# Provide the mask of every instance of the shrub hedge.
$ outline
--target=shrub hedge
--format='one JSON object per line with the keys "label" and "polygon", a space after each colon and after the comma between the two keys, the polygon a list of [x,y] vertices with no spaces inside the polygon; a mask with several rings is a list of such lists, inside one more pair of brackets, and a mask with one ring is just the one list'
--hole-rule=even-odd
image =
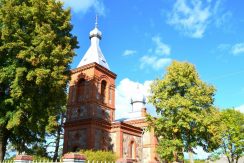
{"label": "shrub hedge", "polygon": [[111,161],[115,162],[117,158],[116,154],[114,152],[110,151],[103,151],[97,150],[99,151],[87,150],[82,150],[78,153],[83,154],[84,154],[87,160],[92,161],[97,161],[95,162],[99,161],[97,162],[102,161],[108,161],[106,162],[110,161],[111,163]]}

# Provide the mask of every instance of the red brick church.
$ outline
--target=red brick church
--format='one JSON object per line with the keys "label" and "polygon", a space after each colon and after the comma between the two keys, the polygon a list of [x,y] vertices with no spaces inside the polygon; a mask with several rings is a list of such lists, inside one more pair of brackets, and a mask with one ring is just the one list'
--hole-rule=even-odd
{"label": "red brick church", "polygon": [[147,126],[145,119],[146,112],[144,95],[140,92],[140,88],[138,87],[137,97],[132,97],[131,101],[124,101],[126,102],[131,102],[132,108],[124,108],[125,112],[129,112],[130,117],[116,120],[115,117],[115,80],[117,75],[110,70],[107,62],[99,46],[99,43],[102,37],[102,34],[99,30],[96,23],[95,28],[90,33],[91,45],[77,67],[71,71],[71,79],[69,89],[69,93],[67,109],[67,118],[65,123],[64,146],[63,153],[74,152],[80,149],[109,150],[116,152],[120,161],[127,162],[139,162],[148,163],[159,162],[155,151],[156,149],[157,140],[152,131],[150,132],[144,130]]}

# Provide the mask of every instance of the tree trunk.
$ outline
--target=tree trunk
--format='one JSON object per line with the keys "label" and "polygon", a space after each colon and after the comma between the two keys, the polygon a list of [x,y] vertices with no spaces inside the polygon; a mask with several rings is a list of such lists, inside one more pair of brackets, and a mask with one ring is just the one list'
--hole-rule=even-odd
{"label": "tree trunk", "polygon": [[188,153],[189,157],[189,161],[190,163],[194,163],[193,152],[189,150]]}
{"label": "tree trunk", "polygon": [[53,161],[56,161],[58,157],[59,150],[60,140],[62,132],[63,122],[64,116],[62,113],[61,117],[61,121],[59,127],[58,125],[57,135],[55,141],[55,149],[53,159]]}
{"label": "tree trunk", "polygon": [[231,161],[229,157],[227,155],[228,162],[231,163]]}
{"label": "tree trunk", "polygon": [[4,155],[4,136],[2,131],[0,128],[0,162],[3,161],[5,153]]}
{"label": "tree trunk", "polygon": [[174,158],[174,162],[178,162],[178,155],[176,151],[174,153],[173,151]]}
{"label": "tree trunk", "polygon": [[236,158],[236,163],[238,163],[239,157],[238,155]]}
{"label": "tree trunk", "polygon": [[4,160],[4,157],[6,152],[7,138],[7,132],[5,128],[1,127],[0,128],[0,162]]}
{"label": "tree trunk", "polygon": [[234,163],[234,148],[232,143],[231,145],[231,151],[230,149],[231,153],[231,163]]}
{"label": "tree trunk", "polygon": [[56,161],[58,157],[59,146],[60,140],[60,133],[59,129],[58,129],[55,141],[55,149],[53,157],[53,161]]}

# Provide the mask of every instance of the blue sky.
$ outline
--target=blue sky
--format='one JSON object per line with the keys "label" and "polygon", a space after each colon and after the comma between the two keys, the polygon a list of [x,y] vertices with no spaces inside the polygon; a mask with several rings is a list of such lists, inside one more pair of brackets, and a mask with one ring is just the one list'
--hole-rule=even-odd
{"label": "blue sky", "polygon": [[[244,111],[244,13],[243,8],[244,4],[243,0],[174,0],[112,0],[63,0],[65,3],[65,7],[71,7],[72,11],[72,24],[74,25],[73,34],[77,36],[80,48],[76,50],[77,55],[72,64],[72,68],[76,67],[90,45],[89,32],[94,28],[96,12],[99,17],[98,22],[98,26],[103,35],[100,44],[101,49],[112,71],[118,75],[116,82],[116,103],[117,115],[124,116],[127,109],[130,110],[129,99],[138,84],[147,96],[147,90],[151,81],[158,77],[161,78],[165,72],[165,68],[172,60],[187,61],[195,65],[202,80],[216,87],[215,105],[221,108],[221,109],[231,107]],[[151,106],[148,111],[153,112]]]}

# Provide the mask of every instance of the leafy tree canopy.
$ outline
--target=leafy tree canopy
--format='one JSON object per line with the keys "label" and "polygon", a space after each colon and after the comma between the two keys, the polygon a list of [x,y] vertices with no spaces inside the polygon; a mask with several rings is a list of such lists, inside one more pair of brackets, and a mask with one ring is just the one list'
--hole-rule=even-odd
{"label": "leafy tree canopy", "polygon": [[221,119],[224,124],[225,127],[223,131],[222,132],[222,139],[221,148],[222,149],[218,150],[219,154],[223,154],[227,156],[229,163],[239,162],[238,161],[238,159],[242,156],[244,155],[244,114],[239,111],[232,109],[226,109],[221,112]]}
{"label": "leafy tree canopy", "polygon": [[0,160],[3,158],[7,140],[12,141],[20,152],[25,150],[31,142],[43,139],[46,130],[51,131],[53,127],[57,126],[56,121],[56,114],[58,114],[60,107],[65,105],[66,101],[66,85],[69,78],[69,66],[75,53],[74,50],[77,46],[77,38],[71,34],[72,26],[70,22],[71,17],[70,10],[63,9],[62,2],[54,0],[0,0],[0,92]]}
{"label": "leafy tree canopy", "polygon": [[171,65],[167,69],[166,73],[162,79],[156,79],[151,86],[151,95],[148,100],[155,106],[158,117],[154,118],[148,115],[148,120],[151,128],[153,128],[159,140],[158,152],[161,158],[170,161],[176,161],[183,160],[183,152],[193,152],[194,154],[193,148],[200,145],[207,151],[216,148],[218,145],[219,140],[218,129],[215,124],[219,124],[219,113],[217,109],[213,107],[215,89],[214,87],[203,82],[199,77],[194,65],[184,62],[173,61]]}

